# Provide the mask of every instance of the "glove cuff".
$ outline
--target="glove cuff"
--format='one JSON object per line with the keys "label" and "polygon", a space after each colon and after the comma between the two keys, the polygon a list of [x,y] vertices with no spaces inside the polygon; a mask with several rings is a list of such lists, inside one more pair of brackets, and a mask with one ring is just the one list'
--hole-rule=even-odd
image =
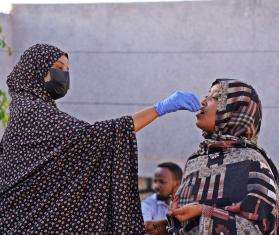
{"label": "glove cuff", "polygon": [[163,102],[159,102],[155,104],[154,107],[159,117],[164,115],[165,114],[162,103]]}

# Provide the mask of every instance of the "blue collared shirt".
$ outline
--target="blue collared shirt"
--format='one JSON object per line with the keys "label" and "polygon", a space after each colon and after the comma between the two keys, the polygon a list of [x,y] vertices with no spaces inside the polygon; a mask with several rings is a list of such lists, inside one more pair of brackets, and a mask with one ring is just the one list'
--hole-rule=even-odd
{"label": "blue collared shirt", "polygon": [[142,201],[141,206],[143,217],[144,221],[161,220],[162,220],[166,219],[166,215],[168,211],[168,205],[163,201],[157,200],[157,197],[155,193],[153,194]]}

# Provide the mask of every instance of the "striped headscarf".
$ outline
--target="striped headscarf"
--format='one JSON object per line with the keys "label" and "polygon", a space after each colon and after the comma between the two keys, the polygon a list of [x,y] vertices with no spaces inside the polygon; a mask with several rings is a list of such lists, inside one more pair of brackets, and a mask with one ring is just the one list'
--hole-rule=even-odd
{"label": "striped headscarf", "polygon": [[251,86],[241,81],[230,79],[217,79],[212,85],[210,97],[217,99],[217,106],[215,126],[214,132],[210,134],[204,133],[205,140],[200,144],[200,148],[192,155],[186,161],[182,183],[176,193],[179,201],[179,206],[194,203],[199,203],[203,208],[201,217],[188,220],[182,223],[183,228],[180,234],[219,234],[222,232],[226,234],[275,234],[278,229],[278,186],[278,172],[273,162],[267,155],[264,150],[257,145],[257,138],[260,130],[262,117],[262,110],[261,103],[255,89]]}
{"label": "striped headscarf", "polygon": [[218,86],[216,94],[213,96],[218,100],[215,127],[214,133],[209,136],[207,133],[204,137],[217,140],[237,139],[240,138],[256,143],[260,129],[261,125],[262,115],[262,109],[261,102],[255,90],[252,86],[245,83],[241,81],[233,79],[218,79],[212,83],[212,87],[217,85]]}

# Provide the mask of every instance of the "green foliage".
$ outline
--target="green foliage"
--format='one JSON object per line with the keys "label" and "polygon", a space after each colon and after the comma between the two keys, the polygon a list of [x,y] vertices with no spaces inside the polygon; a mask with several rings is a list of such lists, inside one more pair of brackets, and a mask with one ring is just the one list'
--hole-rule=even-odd
{"label": "green foliage", "polygon": [[2,49],[7,50],[5,51],[9,54],[7,55],[11,55],[12,53],[11,48],[7,43],[5,39],[5,35],[4,37],[3,32],[1,24],[0,25],[0,49]]}
{"label": "green foliage", "polygon": [[[9,101],[5,92],[0,89],[0,124],[1,122],[3,126],[6,127],[9,120],[9,116],[7,110],[8,110],[9,102]],[[3,49],[7,51],[8,55],[11,55],[11,49],[6,42],[5,37],[4,38],[2,27],[0,23],[0,49]]]}
{"label": "green foliage", "polygon": [[2,123],[4,127],[6,127],[9,120],[9,116],[7,111],[9,106],[9,101],[5,92],[1,90],[0,91],[0,120]]}

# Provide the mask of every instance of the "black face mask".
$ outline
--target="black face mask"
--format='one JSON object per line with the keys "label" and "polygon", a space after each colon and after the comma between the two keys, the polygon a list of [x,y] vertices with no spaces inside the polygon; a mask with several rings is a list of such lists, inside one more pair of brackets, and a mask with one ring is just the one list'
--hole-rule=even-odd
{"label": "black face mask", "polygon": [[46,82],[45,83],[45,87],[48,92],[52,98],[56,100],[65,96],[69,88],[70,79],[69,76],[69,72],[53,68],[50,68],[50,74],[51,80]]}

